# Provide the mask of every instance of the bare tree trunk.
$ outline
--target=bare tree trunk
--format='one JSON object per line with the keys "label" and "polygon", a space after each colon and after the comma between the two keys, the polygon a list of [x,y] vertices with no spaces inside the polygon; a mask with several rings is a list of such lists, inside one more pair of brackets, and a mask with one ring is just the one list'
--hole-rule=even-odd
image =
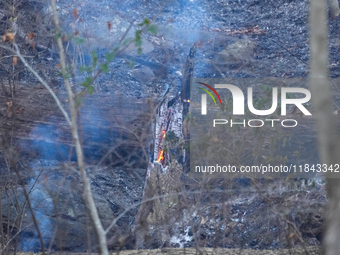
{"label": "bare tree trunk", "polygon": [[[338,139],[336,139],[335,119],[332,113],[331,94],[330,89],[328,63],[328,46],[327,39],[328,35],[327,22],[326,1],[318,0],[310,0],[310,38],[311,60],[310,90],[313,96],[312,101],[315,111],[315,115],[317,123],[319,150],[322,162],[328,165],[339,163],[340,156]],[[327,194],[329,202],[326,218],[326,228],[323,239],[323,244],[324,254],[329,255],[334,255],[339,254],[340,246],[340,215],[339,211],[340,199],[340,179],[336,178],[335,174],[331,172],[326,172],[327,184]]]}

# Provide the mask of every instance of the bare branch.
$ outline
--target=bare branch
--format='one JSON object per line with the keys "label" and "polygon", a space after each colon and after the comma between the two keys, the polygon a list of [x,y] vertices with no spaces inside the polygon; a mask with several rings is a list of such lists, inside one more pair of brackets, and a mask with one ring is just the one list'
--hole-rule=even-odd
{"label": "bare branch", "polygon": [[52,96],[57,104],[57,105],[61,111],[67,121],[70,126],[71,124],[71,122],[68,115],[57,96],[51,88],[47,83],[48,82],[44,81],[42,77],[29,65],[25,59],[25,58],[20,52],[18,45],[15,43],[13,43],[14,47],[15,47],[15,51],[10,48],[3,45],[0,45],[0,47],[10,51],[16,54],[20,59],[28,70],[32,72],[33,74],[39,81],[49,92]]}
{"label": "bare branch", "polygon": [[77,126],[77,108],[74,99],[74,95],[71,89],[69,81],[67,77],[66,64],[64,51],[60,34],[61,34],[58,15],[55,0],[51,0],[51,4],[53,13],[53,18],[57,36],[57,44],[59,49],[60,57],[60,63],[64,80],[65,87],[69,98],[70,111],[71,115],[71,129],[72,135],[75,145],[76,152],[79,170],[83,183],[83,193],[84,199],[89,209],[92,221],[93,221],[94,227],[97,234],[100,248],[103,255],[109,255],[107,244],[105,231],[100,221],[97,209],[95,205],[91,189],[91,186],[86,174],[85,169],[83,150],[80,139]]}

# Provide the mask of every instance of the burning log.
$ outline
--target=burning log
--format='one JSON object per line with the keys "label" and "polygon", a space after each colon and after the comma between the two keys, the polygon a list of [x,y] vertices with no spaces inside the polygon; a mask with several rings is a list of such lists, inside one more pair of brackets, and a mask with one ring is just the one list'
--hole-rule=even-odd
{"label": "burning log", "polygon": [[[190,50],[186,63],[182,82],[181,91],[173,98],[168,97],[163,100],[158,110],[155,123],[155,133],[154,150],[148,170],[148,176],[154,165],[154,163],[160,163],[164,168],[171,163],[172,154],[177,154],[175,153],[171,153],[171,148],[163,148],[167,143],[167,141],[172,140],[176,138],[185,141],[182,145],[178,156],[177,161],[184,165],[189,162],[189,157],[186,157],[185,143],[189,137],[189,134],[187,130],[187,126],[185,125],[190,103],[190,82],[193,74],[196,49],[196,44],[194,44]],[[158,160],[153,162],[153,158]]]}
{"label": "burning log", "polygon": [[[163,196],[171,193],[175,193],[179,190],[180,178],[189,166],[189,155],[187,149],[189,134],[186,123],[187,115],[189,111],[190,101],[190,83],[193,74],[196,50],[196,44],[194,44],[190,50],[184,70],[181,90],[174,98],[166,97],[160,105],[158,109],[155,124],[155,130],[154,151],[150,157],[143,199],[144,201],[156,196]],[[159,222],[167,222],[167,217],[170,213],[173,197],[166,198],[158,198],[152,201],[145,202],[140,206],[136,221],[138,229],[136,229],[137,235],[137,248],[143,247],[144,241],[149,234],[149,224],[154,226]]]}

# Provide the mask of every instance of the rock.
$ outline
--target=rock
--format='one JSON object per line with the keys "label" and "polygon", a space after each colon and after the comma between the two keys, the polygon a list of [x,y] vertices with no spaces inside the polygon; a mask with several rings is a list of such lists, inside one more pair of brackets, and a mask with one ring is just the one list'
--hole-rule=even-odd
{"label": "rock", "polygon": [[143,83],[148,83],[152,82],[155,78],[155,76],[152,70],[149,68],[145,66],[143,66],[139,68],[135,68],[132,72],[133,76],[139,81]]}
{"label": "rock", "polygon": [[222,51],[216,54],[212,62],[217,65],[222,66],[235,65],[240,64],[246,62],[250,62],[254,59],[252,58],[256,44],[252,41],[248,39],[244,39],[229,45]]}

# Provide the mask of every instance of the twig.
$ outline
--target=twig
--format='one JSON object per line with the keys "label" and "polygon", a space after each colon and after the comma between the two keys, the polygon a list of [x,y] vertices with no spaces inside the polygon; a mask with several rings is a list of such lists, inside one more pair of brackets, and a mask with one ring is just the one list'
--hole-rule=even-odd
{"label": "twig", "polygon": [[270,40],[286,51],[291,55],[301,62],[305,64],[307,67],[308,65],[308,63],[297,56],[288,49],[279,43],[275,40],[274,39],[270,39]]}
{"label": "twig", "polygon": [[21,55],[18,45],[15,43],[13,43],[14,47],[15,47],[16,51],[14,51],[8,47],[4,46],[5,45],[0,45],[0,47],[4,48],[13,52],[18,56],[28,70],[32,72],[33,74],[39,81],[49,92],[52,96],[56,102],[59,108],[63,114],[69,125],[71,125],[71,122],[66,111],[65,110],[60,101],[54,92],[51,88],[47,83],[47,82],[43,80],[41,76],[28,64],[23,55]]}
{"label": "twig", "polygon": [[[267,203],[271,209],[274,214],[275,214],[284,220],[288,225],[292,226],[295,231],[295,233],[297,237],[302,244],[303,248],[305,251],[306,255],[310,255],[310,253],[309,253],[301,235],[301,233],[295,224],[289,220],[283,215],[274,208],[272,204],[270,199],[266,196],[261,193],[259,193],[262,197]],[[255,187],[259,192],[260,188],[254,180],[255,179],[251,179],[251,180]]]}
{"label": "twig", "polygon": [[36,218],[33,210],[32,205],[30,201],[29,194],[26,189],[25,185],[22,180],[23,180],[16,165],[14,165],[14,169],[18,177],[22,184],[22,188],[26,199],[29,210],[31,214],[33,223],[37,231],[39,239],[41,244],[41,248],[43,255],[47,254],[45,252],[45,250],[44,241],[39,227],[38,222]]}

